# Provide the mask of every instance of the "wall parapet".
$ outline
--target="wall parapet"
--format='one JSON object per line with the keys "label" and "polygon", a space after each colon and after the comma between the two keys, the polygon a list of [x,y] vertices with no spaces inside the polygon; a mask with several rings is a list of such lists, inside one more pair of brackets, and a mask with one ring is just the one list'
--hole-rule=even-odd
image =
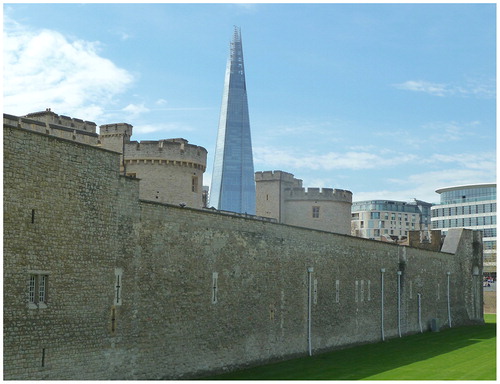
{"label": "wall parapet", "polygon": [[[76,119],[70,119],[71,123],[67,121],[63,121],[64,125],[61,125],[59,120],[57,120],[53,115],[47,115],[52,118],[44,120],[40,117],[30,113],[29,117],[20,117],[12,115],[4,114],[4,125],[7,125],[23,129],[54,136],[94,146],[98,144],[98,135],[95,131],[95,124]],[[52,114],[59,118],[60,117],[52,112],[49,113]],[[56,123],[52,121],[59,121]]]}
{"label": "wall parapet", "polygon": [[261,171],[255,172],[255,180],[258,181],[265,181],[270,180],[274,181],[278,180],[287,181],[292,181],[296,180],[293,174],[279,170],[274,170],[276,171]]}
{"label": "wall parapet", "polygon": [[45,123],[48,125],[58,126],[59,130],[63,127],[70,128],[79,131],[96,134],[96,123],[89,121],[85,121],[81,119],[76,118],[72,118],[64,115],[59,115],[51,111],[49,107],[45,111],[30,113],[20,118],[25,118]]}
{"label": "wall parapet", "polygon": [[183,139],[166,139],[155,141],[132,141],[124,145],[124,152],[126,161],[130,163],[142,161],[149,162],[153,162],[157,161],[162,163],[173,164],[191,163],[201,166],[205,170],[206,162],[207,150],[200,146],[189,144],[187,140]]}
{"label": "wall parapet", "polygon": [[131,124],[125,123],[116,123],[112,124],[108,124],[100,125],[100,135],[103,136],[120,135],[124,134],[130,137],[132,135],[133,127]]}
{"label": "wall parapet", "polygon": [[286,188],[284,191],[286,200],[290,201],[291,200],[311,200],[334,201],[338,201],[343,202],[352,203],[352,192],[347,190],[327,188],[313,188]]}

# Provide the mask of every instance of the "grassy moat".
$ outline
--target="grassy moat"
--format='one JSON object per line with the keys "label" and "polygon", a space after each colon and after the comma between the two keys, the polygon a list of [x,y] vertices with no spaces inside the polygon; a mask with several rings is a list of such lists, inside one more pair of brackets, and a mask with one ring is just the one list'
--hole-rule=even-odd
{"label": "grassy moat", "polygon": [[211,377],[203,380],[496,380],[496,314],[485,314],[485,326],[468,326],[443,330],[439,332],[427,332],[402,338],[396,338],[374,344],[369,344],[328,353],[281,362]]}

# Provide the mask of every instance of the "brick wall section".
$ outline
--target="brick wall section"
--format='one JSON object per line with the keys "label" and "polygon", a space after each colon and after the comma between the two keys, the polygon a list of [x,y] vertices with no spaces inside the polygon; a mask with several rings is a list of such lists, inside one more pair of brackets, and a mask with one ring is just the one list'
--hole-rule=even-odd
{"label": "brick wall section", "polygon": [[[426,331],[432,318],[440,318],[442,326],[447,326],[447,272],[450,272],[452,327],[482,321],[481,281],[474,277],[474,271],[482,273],[481,238],[476,232],[465,231],[459,236],[456,254],[440,253],[218,213],[138,200],[138,181],[119,176],[119,154],[7,126],[4,130],[4,379],[161,379],[188,378],[284,358],[307,355],[308,349],[308,308],[309,276],[311,284],[311,344],[313,353],[354,344],[382,340],[381,277],[384,268],[384,338],[398,337],[397,306],[397,271],[402,270],[401,330],[403,335],[419,332],[417,296],[421,293],[422,325]],[[49,272],[49,301],[46,309],[27,309],[28,274],[34,269]],[[116,268],[123,269],[121,305],[114,306]],[[217,273],[216,300],[214,304],[214,272]],[[115,331],[111,331],[111,315],[113,307]],[[31,223],[31,210],[35,208],[35,223]],[[309,266],[315,270],[308,276]]]}

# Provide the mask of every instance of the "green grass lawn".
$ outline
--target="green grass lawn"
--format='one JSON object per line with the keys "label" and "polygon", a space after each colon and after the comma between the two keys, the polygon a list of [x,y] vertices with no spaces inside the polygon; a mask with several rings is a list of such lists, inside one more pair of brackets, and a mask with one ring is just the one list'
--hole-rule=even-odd
{"label": "green grass lawn", "polygon": [[370,344],[308,357],[291,360],[207,378],[211,380],[496,380],[496,315],[485,315],[486,324],[482,326],[472,326],[448,329],[436,333],[430,332],[392,339],[374,344]]}

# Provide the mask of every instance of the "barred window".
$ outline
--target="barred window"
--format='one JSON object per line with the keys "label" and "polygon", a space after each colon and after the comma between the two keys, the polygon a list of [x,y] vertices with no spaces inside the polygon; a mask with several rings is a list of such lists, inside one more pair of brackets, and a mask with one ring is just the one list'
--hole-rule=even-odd
{"label": "barred window", "polygon": [[38,302],[45,303],[46,303],[46,289],[47,275],[39,275],[38,278],[39,282],[38,293]]}
{"label": "barred window", "polygon": [[44,273],[32,273],[29,278],[28,299],[30,308],[43,308],[47,305],[48,291],[48,275]]}
{"label": "barred window", "polygon": [[30,275],[29,294],[29,302],[31,303],[35,303],[36,282],[37,278],[36,275]]}

